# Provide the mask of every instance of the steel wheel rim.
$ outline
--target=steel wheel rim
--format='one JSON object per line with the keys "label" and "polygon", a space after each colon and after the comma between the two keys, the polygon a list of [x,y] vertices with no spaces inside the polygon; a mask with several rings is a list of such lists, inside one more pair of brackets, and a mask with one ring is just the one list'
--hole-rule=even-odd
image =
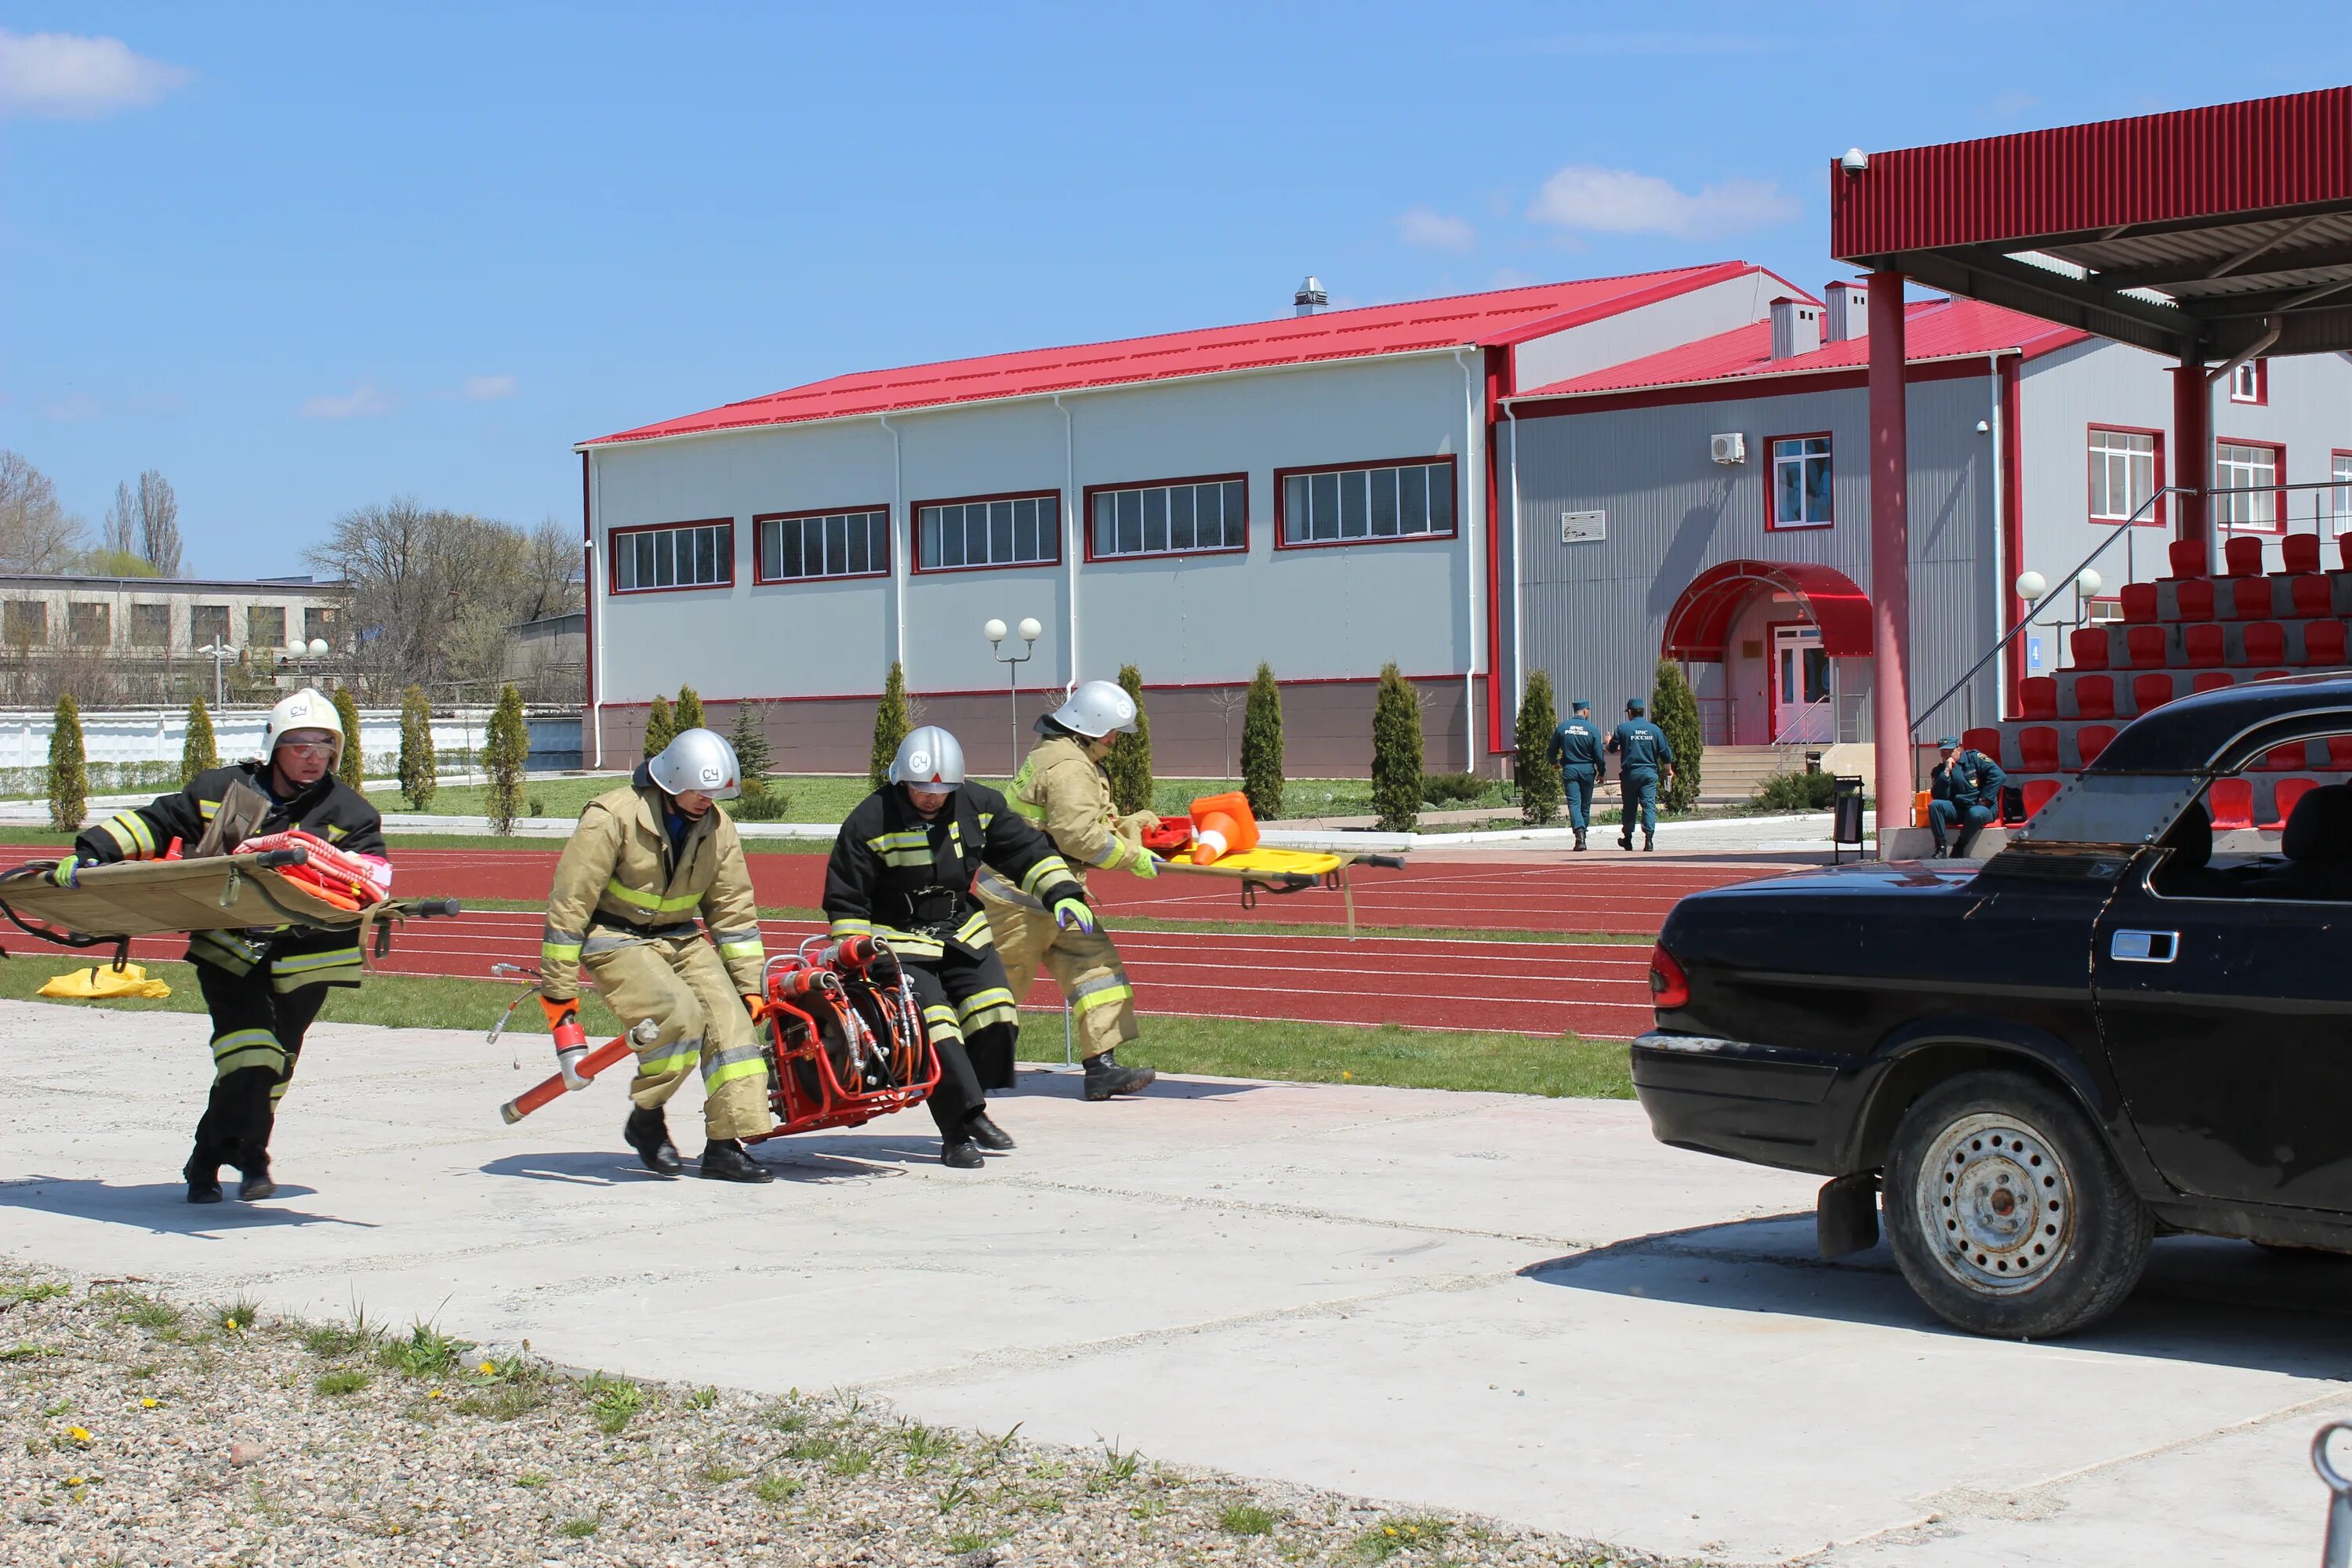
{"label": "steel wheel rim", "polygon": [[1953,1121],[1933,1139],[1923,1157],[1915,1198],[1921,1231],[1937,1265],[1948,1277],[1975,1294],[2012,1295],[2034,1289],[2069,1256],[2074,1231],[2075,1190],[2071,1173],[2045,1134],[2025,1119],[2008,1113],[1974,1113]]}

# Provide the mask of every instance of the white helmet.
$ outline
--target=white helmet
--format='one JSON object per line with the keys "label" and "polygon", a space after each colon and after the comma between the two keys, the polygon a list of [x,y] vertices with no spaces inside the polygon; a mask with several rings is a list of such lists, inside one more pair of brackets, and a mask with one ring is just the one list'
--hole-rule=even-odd
{"label": "white helmet", "polygon": [[647,772],[654,783],[672,796],[693,790],[719,800],[740,796],[740,763],[730,741],[708,728],[692,728],[677,733],[659,753],[646,762]]}
{"label": "white helmet", "polygon": [[313,688],[305,687],[281,700],[269,710],[257,759],[268,764],[286,734],[298,730],[325,730],[334,737],[334,750],[329,771],[337,770],[346,740],[338,710],[331,699]]}
{"label": "white helmet", "polygon": [[1136,733],[1139,729],[1138,707],[1133,698],[1118,683],[1097,679],[1079,684],[1063,706],[1050,715],[1052,721],[1069,731],[1090,739],[1098,739],[1113,732]]}
{"label": "white helmet", "polygon": [[909,732],[898,746],[887,777],[893,784],[954,788],[965,781],[965,761],[961,744],[952,734],[939,726],[923,726]]}

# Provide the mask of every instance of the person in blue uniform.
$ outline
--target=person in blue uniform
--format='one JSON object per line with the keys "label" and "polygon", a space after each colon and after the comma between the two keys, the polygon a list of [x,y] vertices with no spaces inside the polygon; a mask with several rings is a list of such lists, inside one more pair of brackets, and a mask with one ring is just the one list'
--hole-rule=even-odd
{"label": "person in blue uniform", "polygon": [[1645,851],[1654,851],[1656,809],[1661,773],[1671,783],[1675,758],[1664,731],[1646,720],[1644,700],[1633,697],[1625,704],[1625,718],[1608,739],[1606,751],[1620,757],[1621,812],[1620,847],[1630,851],[1635,807],[1639,805]]}
{"label": "person in blue uniform", "polygon": [[[1937,742],[1942,758],[1930,774],[1929,822],[1937,858],[1967,858],[1979,830],[1996,820],[2005,775],[2000,765],[1981,752],[1963,746],[1958,737],[1945,736]],[[1948,830],[1957,824],[1960,830],[1957,848],[1948,843]]]}
{"label": "person in blue uniform", "polygon": [[1605,767],[1604,738],[1591,716],[1590,700],[1576,700],[1571,705],[1571,716],[1555,728],[1549,745],[1549,759],[1560,771],[1563,795],[1574,837],[1574,850],[1586,851],[1590,812],[1595,784]]}

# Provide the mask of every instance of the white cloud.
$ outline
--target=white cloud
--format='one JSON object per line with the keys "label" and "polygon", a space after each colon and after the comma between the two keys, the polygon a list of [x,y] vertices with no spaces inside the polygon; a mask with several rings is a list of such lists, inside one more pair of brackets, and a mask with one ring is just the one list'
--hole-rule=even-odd
{"label": "white cloud", "polygon": [[361,381],[348,395],[325,395],[310,397],[302,404],[299,412],[301,417],[309,419],[341,420],[350,418],[380,416],[391,413],[395,404],[392,396],[378,390],[372,381]]}
{"label": "white cloud", "polygon": [[193,78],[186,68],[137,55],[118,38],[54,33],[21,34],[0,30],[0,118],[91,120],[121,110],[151,106]]}
{"label": "white cloud", "polygon": [[1572,231],[1617,234],[1658,233],[1686,239],[1705,239],[1784,222],[1798,215],[1798,205],[1772,183],[1734,179],[1704,186],[1696,195],[1683,192],[1663,178],[1630,171],[1575,163],[1560,169],[1548,179],[1527,212],[1529,220]]}
{"label": "white cloud", "polygon": [[1395,219],[1401,238],[1408,245],[1456,253],[1467,252],[1475,247],[1476,236],[1471,225],[1460,217],[1441,214],[1426,206],[1415,206]]}
{"label": "white cloud", "polygon": [[463,380],[457,395],[466,401],[490,401],[514,397],[519,392],[519,379],[513,374],[470,375]]}

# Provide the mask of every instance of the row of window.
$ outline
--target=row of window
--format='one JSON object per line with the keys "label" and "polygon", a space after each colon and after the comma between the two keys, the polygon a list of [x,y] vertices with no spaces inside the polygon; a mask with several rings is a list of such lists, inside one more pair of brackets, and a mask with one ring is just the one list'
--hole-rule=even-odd
{"label": "row of window", "polygon": [[[2137,515],[2148,526],[2161,526],[2167,521],[2163,499],[2149,506],[2164,470],[2164,436],[2159,431],[2093,426],[2089,435],[2090,480],[2089,510],[2092,521],[2119,523]],[[2277,488],[2285,482],[2285,447],[2276,443],[2226,439],[2215,442],[2211,485],[2216,491],[2235,491],[2211,497],[2213,520],[2220,527],[2279,531],[2286,527],[2284,492]],[[2352,518],[2352,451],[2339,449],[2331,452],[2329,479],[2337,487],[2326,492],[2329,511],[2337,519]]]}
{"label": "row of window", "polygon": [[[1276,471],[1276,544],[1281,548],[1453,536],[1457,514],[1454,459],[1444,458]],[[1088,487],[1084,495],[1087,560],[1246,552],[1250,527],[1247,476],[1232,474],[1139,484]],[[913,511],[917,572],[1060,564],[1063,522],[1059,494],[1037,493],[916,502]],[[753,517],[754,580],[761,584],[887,575],[891,571],[889,510],[872,507]],[[735,579],[733,520],[710,519],[612,531],[610,589],[615,594],[731,585]]]}
{"label": "row of window", "polygon": [[[47,646],[51,640],[49,604],[39,599],[10,599],[0,609],[0,637],[13,647]],[[65,642],[73,647],[107,647],[114,643],[114,604],[104,601],[68,601],[66,606]],[[129,607],[127,647],[161,649],[171,647],[172,605],[133,602]],[[189,607],[190,647],[200,647],[215,643],[233,647],[231,607],[225,605],[194,605]],[[247,606],[245,646],[275,649],[283,646],[289,631],[287,606]],[[310,606],[303,611],[303,639],[339,640],[341,616],[333,606]]]}

